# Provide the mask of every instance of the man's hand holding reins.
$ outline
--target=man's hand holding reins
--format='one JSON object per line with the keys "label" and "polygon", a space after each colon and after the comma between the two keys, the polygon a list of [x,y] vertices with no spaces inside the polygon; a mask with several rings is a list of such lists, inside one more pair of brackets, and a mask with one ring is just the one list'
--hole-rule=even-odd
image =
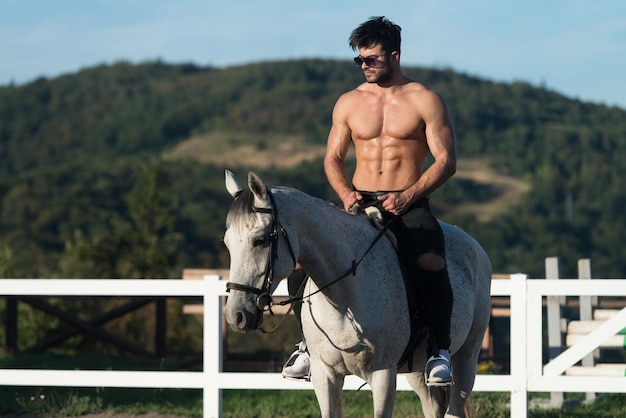
{"label": "man's hand holding reins", "polygon": [[412,202],[405,194],[404,192],[391,192],[386,194],[385,194],[378,197],[378,201],[382,201],[382,208],[386,211],[395,215],[401,215],[408,209]]}
{"label": "man's hand holding reins", "polygon": [[344,210],[349,213],[354,214],[358,211],[359,204],[362,200],[362,195],[357,191],[351,191],[345,194],[342,199],[342,202],[344,206]]}

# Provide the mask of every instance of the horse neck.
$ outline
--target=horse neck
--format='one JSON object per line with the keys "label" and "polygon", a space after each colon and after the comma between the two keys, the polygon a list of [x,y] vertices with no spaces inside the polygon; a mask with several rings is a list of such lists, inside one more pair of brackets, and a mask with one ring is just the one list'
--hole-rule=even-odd
{"label": "horse neck", "polygon": [[[294,235],[297,239],[299,251],[298,261],[304,269],[315,281],[319,287],[349,271],[354,263],[362,256],[372,239],[372,230],[365,227],[366,221],[348,214],[324,201],[300,192],[284,196],[290,200],[283,203],[279,209],[279,216],[289,220],[290,228],[294,230]],[[279,205],[283,199],[276,198]]]}

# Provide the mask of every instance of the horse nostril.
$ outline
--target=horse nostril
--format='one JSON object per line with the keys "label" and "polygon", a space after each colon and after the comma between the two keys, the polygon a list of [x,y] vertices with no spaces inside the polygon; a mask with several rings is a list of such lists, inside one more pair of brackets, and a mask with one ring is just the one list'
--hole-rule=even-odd
{"label": "horse nostril", "polygon": [[236,317],[236,324],[241,328],[245,326],[245,317],[241,312],[237,312]]}

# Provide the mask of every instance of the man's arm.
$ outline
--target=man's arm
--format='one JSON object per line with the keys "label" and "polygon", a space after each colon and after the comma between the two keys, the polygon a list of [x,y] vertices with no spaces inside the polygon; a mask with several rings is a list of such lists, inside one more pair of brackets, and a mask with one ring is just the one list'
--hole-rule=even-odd
{"label": "man's arm", "polygon": [[329,133],[326,152],[324,160],[324,167],[327,178],[331,186],[342,201],[345,210],[347,211],[352,208],[357,201],[361,199],[361,195],[357,192],[353,191],[348,176],[345,163],[345,159],[352,141],[350,128],[347,121],[347,105],[344,95],[337,102],[333,111],[332,118],[332,125]]}
{"label": "man's arm", "polygon": [[429,91],[426,97],[426,105],[423,109],[423,115],[426,126],[425,132],[429,149],[434,159],[433,163],[423,174],[420,179],[416,184],[415,191],[419,194],[417,198],[427,196],[438,188],[456,173],[456,141],[453,123],[445,102],[441,96],[437,93]]}

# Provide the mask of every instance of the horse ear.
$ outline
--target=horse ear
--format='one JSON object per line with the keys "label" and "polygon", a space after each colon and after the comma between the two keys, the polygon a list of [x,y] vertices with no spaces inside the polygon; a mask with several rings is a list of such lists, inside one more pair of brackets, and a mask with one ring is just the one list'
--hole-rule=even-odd
{"label": "horse ear", "polygon": [[248,184],[249,188],[252,192],[254,194],[255,198],[263,202],[267,201],[266,191],[266,187],[262,180],[254,172],[249,172],[248,177]]}
{"label": "horse ear", "polygon": [[230,193],[233,198],[235,198],[242,190],[242,189],[234,174],[229,170],[225,170],[225,183],[227,191]]}

